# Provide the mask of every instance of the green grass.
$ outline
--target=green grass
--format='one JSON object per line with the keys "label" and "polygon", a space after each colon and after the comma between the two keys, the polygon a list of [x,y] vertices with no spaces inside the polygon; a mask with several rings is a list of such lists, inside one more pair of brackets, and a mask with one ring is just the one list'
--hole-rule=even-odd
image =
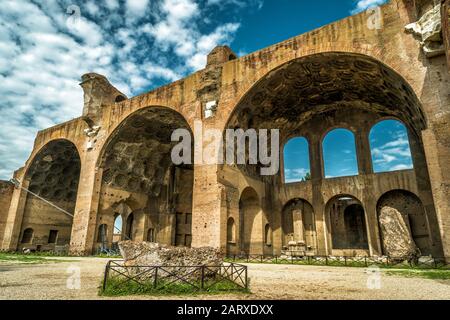
{"label": "green grass", "polygon": [[408,263],[404,262],[393,265],[379,264],[371,263],[369,260],[367,266],[364,261],[353,261],[348,259],[346,266],[344,260],[338,261],[329,259],[328,264],[324,261],[317,261],[310,263],[306,260],[295,260],[291,261],[290,259],[277,259],[260,261],[254,260],[250,260],[248,263],[246,259],[239,259],[235,260],[231,259],[225,259],[225,261],[230,263],[249,264],[263,264],[286,265],[296,265],[307,266],[338,267],[344,267],[365,268],[370,267],[374,265],[382,269],[391,269],[414,270],[437,270],[450,271],[450,266],[446,266],[442,265],[436,268],[430,267],[424,265],[420,266],[412,266]]}
{"label": "green grass", "polygon": [[450,280],[450,270],[435,270],[415,269],[411,269],[409,270],[390,270],[386,271],[387,276],[388,275],[395,276],[400,276],[410,278],[421,278],[437,280]]}
{"label": "green grass", "polygon": [[[144,282],[143,285],[137,283],[133,281],[124,282],[124,278],[110,277],[107,282],[107,285],[105,291],[102,290],[103,286],[103,281],[100,287],[99,295],[109,297],[140,295],[157,296],[186,296],[207,295],[230,294],[247,294],[251,293],[248,289],[244,289],[229,281],[220,281],[209,288],[204,290],[198,289],[186,283],[174,283],[159,281],[155,289],[153,281]],[[201,287],[201,283],[196,281],[195,285],[199,288]]]}
{"label": "green grass", "polygon": [[51,255],[33,254],[28,254],[10,253],[0,252],[0,263],[3,262],[12,263],[35,264],[51,263],[60,262],[67,262],[66,260],[52,259],[49,257],[56,257],[56,255],[50,256]]}

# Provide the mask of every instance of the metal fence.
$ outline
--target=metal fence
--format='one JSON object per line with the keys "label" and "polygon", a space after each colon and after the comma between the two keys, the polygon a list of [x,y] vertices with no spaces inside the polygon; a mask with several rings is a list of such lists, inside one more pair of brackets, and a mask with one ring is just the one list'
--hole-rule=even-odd
{"label": "metal fence", "polygon": [[144,290],[149,289],[153,291],[161,291],[174,285],[182,285],[194,291],[207,291],[213,289],[221,291],[216,287],[219,284],[225,285],[227,291],[248,289],[248,270],[247,266],[234,263],[225,263],[220,266],[125,266],[123,260],[112,260],[107,263],[105,270],[102,291],[103,289],[103,293],[112,282],[115,287],[121,287],[132,284]]}
{"label": "metal fence", "polygon": [[264,255],[230,255],[226,260],[230,262],[273,264],[289,264],[306,265],[329,266],[365,267],[376,266],[394,268],[410,268],[433,269],[446,269],[450,270],[450,264],[446,263],[444,258],[423,258],[407,261],[403,258],[389,257],[348,257],[326,256],[306,256],[302,257],[288,256]]}

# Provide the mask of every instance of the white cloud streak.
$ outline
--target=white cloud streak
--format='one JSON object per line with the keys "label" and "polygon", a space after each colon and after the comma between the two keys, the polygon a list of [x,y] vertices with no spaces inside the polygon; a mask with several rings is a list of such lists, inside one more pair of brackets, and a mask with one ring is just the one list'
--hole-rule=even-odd
{"label": "white cloud streak", "polygon": [[[203,17],[214,5],[187,0],[131,0],[120,2],[116,0],[88,1],[71,1],[80,7],[81,14],[79,18],[67,14],[67,2],[62,0],[35,1],[25,0],[2,0],[0,15],[0,92],[2,99],[0,106],[0,117],[5,120],[0,128],[0,179],[10,179],[13,171],[22,166],[31,152],[35,136],[37,131],[81,115],[83,100],[82,91],[78,84],[82,73],[97,72],[104,75],[120,90],[129,95],[136,95],[157,85],[176,80],[205,66],[206,54],[217,45],[231,43],[240,25],[234,21],[211,23],[209,30],[202,27]],[[213,10],[226,10],[226,4]]]}

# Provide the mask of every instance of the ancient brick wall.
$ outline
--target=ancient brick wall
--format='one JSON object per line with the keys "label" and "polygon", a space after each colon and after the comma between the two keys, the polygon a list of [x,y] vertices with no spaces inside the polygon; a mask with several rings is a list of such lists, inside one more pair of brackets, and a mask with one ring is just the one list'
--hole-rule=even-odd
{"label": "ancient brick wall", "polygon": [[4,232],[6,225],[7,217],[13,192],[13,186],[9,183],[5,181],[0,181],[0,244],[2,243],[3,239]]}

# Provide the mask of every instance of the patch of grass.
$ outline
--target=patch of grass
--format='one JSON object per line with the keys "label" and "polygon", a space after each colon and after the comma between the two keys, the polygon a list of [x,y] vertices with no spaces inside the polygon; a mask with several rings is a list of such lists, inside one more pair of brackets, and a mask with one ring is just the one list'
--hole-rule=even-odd
{"label": "patch of grass", "polygon": [[64,260],[52,259],[51,259],[44,255],[28,254],[8,253],[0,252],[0,262],[18,263],[29,264],[40,264],[45,263],[64,262],[68,262]]}
{"label": "patch of grass", "polygon": [[124,282],[124,278],[110,277],[107,282],[106,288],[103,292],[103,281],[101,284],[99,292],[99,296],[113,297],[138,295],[161,296],[186,296],[207,295],[230,294],[248,294],[251,292],[247,289],[241,288],[232,282],[224,280],[218,282],[204,290],[200,289],[202,284],[199,281],[194,283],[198,288],[186,283],[170,283],[170,281],[158,281],[156,288],[153,281],[144,282],[142,285],[132,281]]}
{"label": "patch of grass", "polygon": [[437,280],[450,280],[450,270],[436,270],[414,269],[410,269],[408,270],[392,270],[386,271],[387,276],[388,275],[395,276],[400,276],[410,278],[421,278]]}
{"label": "patch of grass", "polygon": [[120,255],[114,255],[102,254],[98,254],[93,257],[100,258],[106,258],[114,260],[117,259],[122,259],[124,258]]}
{"label": "patch of grass", "polygon": [[368,265],[362,260],[358,261],[348,260],[346,265],[343,259],[340,261],[329,259],[328,262],[323,261],[319,261],[309,262],[306,260],[298,259],[300,260],[282,259],[266,259],[262,261],[259,261],[255,259],[248,261],[245,259],[235,259],[237,260],[226,258],[225,262],[233,263],[246,264],[251,264],[296,265],[316,267],[320,266],[323,267],[343,267],[366,268],[373,266],[377,266],[381,269],[412,270],[417,270],[446,271],[450,271],[450,265],[446,265],[441,263],[436,266],[430,265],[429,266],[425,265],[413,266],[406,262],[401,262],[397,264],[388,265],[383,263],[373,263],[368,260]]}

